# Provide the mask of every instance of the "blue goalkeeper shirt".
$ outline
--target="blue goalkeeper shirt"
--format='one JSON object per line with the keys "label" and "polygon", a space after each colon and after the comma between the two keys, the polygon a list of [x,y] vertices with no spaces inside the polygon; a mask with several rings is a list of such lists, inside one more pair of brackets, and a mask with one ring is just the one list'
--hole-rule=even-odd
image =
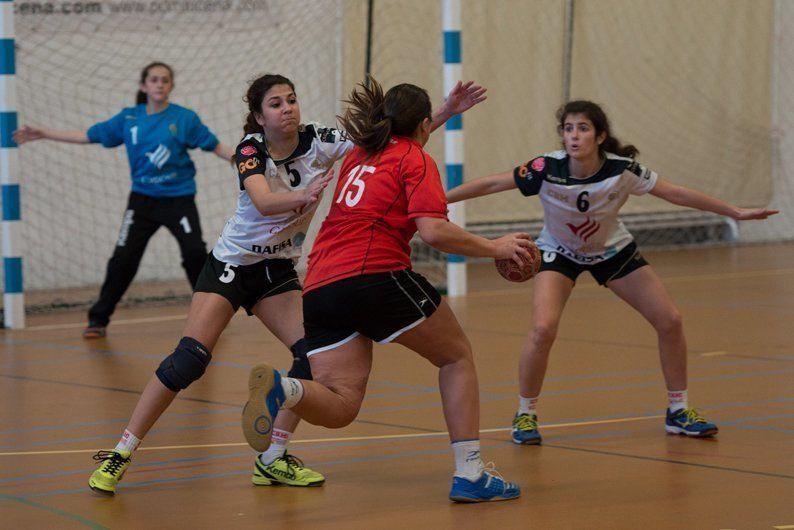
{"label": "blue goalkeeper shirt", "polygon": [[217,138],[192,110],[172,103],[160,112],[149,115],[144,104],[124,109],[111,119],[93,125],[86,132],[91,143],[100,143],[106,147],[115,147],[125,143],[132,179],[132,191],[153,197],[176,197],[194,195],[196,191],[195,167],[186,150],[197,148],[207,151],[213,151],[219,142]]}

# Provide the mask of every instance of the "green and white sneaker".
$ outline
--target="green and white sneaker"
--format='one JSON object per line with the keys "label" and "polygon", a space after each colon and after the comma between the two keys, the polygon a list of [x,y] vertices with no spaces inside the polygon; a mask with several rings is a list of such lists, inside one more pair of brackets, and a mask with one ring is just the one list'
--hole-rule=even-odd
{"label": "green and white sneaker", "polygon": [[254,471],[252,477],[252,484],[260,486],[279,485],[281,484],[299,487],[312,487],[321,486],[325,481],[325,477],[321,474],[314,471],[306,467],[301,460],[289,454],[285,454],[267,465],[263,464],[259,458],[260,457],[256,457]]}
{"label": "green and white sneaker", "polygon": [[121,479],[131,462],[130,457],[132,452],[126,451],[99,451],[93,457],[94,460],[103,462],[99,468],[94,471],[89,479],[89,485],[92,490],[100,494],[111,496],[115,494],[116,486]]}

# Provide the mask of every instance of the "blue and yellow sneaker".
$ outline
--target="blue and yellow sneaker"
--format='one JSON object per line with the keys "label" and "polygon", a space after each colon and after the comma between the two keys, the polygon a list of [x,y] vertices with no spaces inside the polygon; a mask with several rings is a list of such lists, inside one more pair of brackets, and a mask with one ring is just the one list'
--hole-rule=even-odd
{"label": "blue and yellow sneaker", "polygon": [[532,445],[537,445],[541,444],[542,439],[538,429],[537,415],[524,413],[525,414],[516,414],[513,420],[512,427],[512,441],[517,444]]}
{"label": "blue and yellow sneaker", "polygon": [[246,439],[249,445],[258,452],[264,452],[270,447],[273,422],[285,397],[281,384],[281,375],[268,364],[259,364],[252,368],[249,375],[249,398],[242,411],[242,428]]}
{"label": "blue and yellow sneaker", "polygon": [[111,496],[115,494],[116,486],[123,476],[131,462],[130,457],[132,452],[126,451],[99,451],[93,457],[94,460],[103,462],[98,469],[93,472],[89,480],[89,487],[94,491],[100,494]]}
{"label": "blue and yellow sneaker", "polygon": [[509,500],[518,498],[521,493],[520,488],[517,484],[505,481],[495,469],[494,463],[489,463],[478,480],[472,481],[454,475],[449,497],[453,502],[468,503]]}
{"label": "blue and yellow sneaker", "polygon": [[715,424],[708,422],[694,409],[687,408],[672,412],[667,408],[665,427],[667,433],[674,434],[681,434],[694,437],[708,437],[716,435],[719,429]]}
{"label": "blue and yellow sneaker", "polygon": [[252,481],[254,485],[262,486],[277,485],[283,484],[291,486],[304,487],[312,487],[321,486],[325,481],[324,476],[306,467],[302,461],[296,457],[286,453],[272,462],[266,465],[262,463],[259,457],[256,458]]}

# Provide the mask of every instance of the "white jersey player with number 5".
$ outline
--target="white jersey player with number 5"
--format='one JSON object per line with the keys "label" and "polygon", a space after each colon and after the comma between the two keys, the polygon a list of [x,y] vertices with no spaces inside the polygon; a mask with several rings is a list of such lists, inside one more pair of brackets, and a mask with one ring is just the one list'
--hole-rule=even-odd
{"label": "white jersey player with number 5", "polygon": [[246,135],[237,148],[236,155],[240,185],[237,210],[227,223],[213,251],[213,255],[221,261],[238,265],[249,265],[266,259],[281,258],[298,258],[301,254],[301,247],[318,203],[313,203],[304,208],[265,216],[257,208],[245,187],[245,180],[252,175],[262,174],[271,193],[285,193],[305,190],[326,172],[354,146],[343,131],[331,128],[324,128],[316,123],[298,126],[297,146],[286,158],[274,160],[269,152],[264,133],[259,132]]}

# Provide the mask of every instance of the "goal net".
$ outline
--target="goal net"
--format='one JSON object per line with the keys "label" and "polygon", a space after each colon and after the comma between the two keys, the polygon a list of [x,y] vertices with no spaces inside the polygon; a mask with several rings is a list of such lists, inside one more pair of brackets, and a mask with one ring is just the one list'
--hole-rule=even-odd
{"label": "goal net", "polygon": [[[794,93],[790,89],[794,75],[794,3],[778,0],[666,0],[534,0],[462,0],[462,74],[488,87],[489,100],[465,115],[465,180],[507,170],[535,156],[559,148],[554,112],[566,97],[591,99],[604,105],[617,137],[640,148],[639,160],[666,178],[743,206],[778,206],[784,212],[768,221],[736,225],[721,217],[681,209],[652,197],[632,198],[624,208],[624,220],[643,246],[782,241],[794,238],[794,213],[785,209],[794,197]],[[51,0],[15,2],[19,123],[82,130],[132,104],[141,67],[156,59],[174,66],[176,86],[171,100],[195,110],[224,143],[235,144],[240,137],[245,111],[242,99],[248,81],[263,72],[280,72],[295,81],[304,120],[333,124],[342,100],[363,77],[369,57],[370,71],[385,87],[407,81],[427,88],[435,105],[443,99],[442,4],[440,0],[375,0],[368,28],[368,0]],[[95,297],[116,239],[130,186],[125,150],[37,141],[18,149],[25,240],[25,285],[30,309],[86,303]],[[540,203],[514,192],[469,201],[466,207],[468,227],[487,236],[521,228],[536,236],[543,222]],[[236,183],[232,169],[211,154],[196,152],[199,213],[209,249],[235,205]],[[188,294],[175,240],[163,230],[152,239],[128,298],[156,299]],[[416,242],[415,259],[421,270],[443,287],[446,256]],[[444,134],[435,134],[426,147],[444,172]]]}

